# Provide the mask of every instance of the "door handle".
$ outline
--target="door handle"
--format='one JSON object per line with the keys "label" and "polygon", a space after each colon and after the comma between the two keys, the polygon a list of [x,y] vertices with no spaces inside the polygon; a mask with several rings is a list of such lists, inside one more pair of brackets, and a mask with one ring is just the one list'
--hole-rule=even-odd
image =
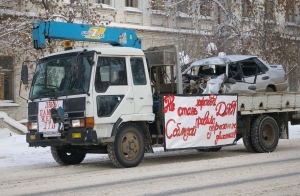
{"label": "door handle", "polygon": [[129,100],[133,100],[135,98],[131,97],[128,97],[125,99]]}
{"label": "door handle", "polygon": [[271,77],[267,76],[265,76],[261,78],[263,79],[261,80],[267,80]]}
{"label": "door handle", "polygon": [[255,86],[252,85],[247,88],[250,90],[256,90],[256,86]]}

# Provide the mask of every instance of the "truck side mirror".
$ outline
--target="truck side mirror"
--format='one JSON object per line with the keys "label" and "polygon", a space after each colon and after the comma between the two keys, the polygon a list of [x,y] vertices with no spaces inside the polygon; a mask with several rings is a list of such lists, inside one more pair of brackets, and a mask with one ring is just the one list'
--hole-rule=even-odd
{"label": "truck side mirror", "polygon": [[27,85],[28,83],[28,66],[26,65],[22,65],[21,76],[21,80],[24,85]]}

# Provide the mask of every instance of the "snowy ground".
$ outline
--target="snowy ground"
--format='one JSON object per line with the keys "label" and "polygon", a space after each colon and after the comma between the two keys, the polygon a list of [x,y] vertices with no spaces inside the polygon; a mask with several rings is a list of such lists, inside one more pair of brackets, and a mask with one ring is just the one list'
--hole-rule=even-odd
{"label": "snowy ground", "polygon": [[[21,166],[41,164],[55,164],[50,152],[50,147],[42,148],[43,147],[36,148],[32,147],[28,147],[28,143],[26,141],[25,135],[19,135],[5,128],[0,129],[0,168],[16,166]],[[300,138],[300,125],[296,126],[289,126],[290,135],[290,139]],[[96,159],[99,160],[99,159],[108,160],[108,156],[106,155],[92,154],[88,154],[83,162],[90,162]],[[153,151],[162,151],[162,148],[157,148]],[[14,124],[19,122],[13,121]],[[241,139],[238,143],[242,143]]]}
{"label": "snowy ground", "polygon": [[[5,129],[0,129],[0,168],[16,166],[21,166],[41,164],[56,163],[52,157],[50,150],[50,147],[44,147],[46,148],[40,147],[35,148],[33,147],[28,147],[28,143],[26,143],[26,139],[25,135],[19,135],[13,132],[8,129],[4,128]],[[83,162],[87,162],[91,161],[97,157],[97,160],[102,159],[108,159],[108,155],[88,154]]]}

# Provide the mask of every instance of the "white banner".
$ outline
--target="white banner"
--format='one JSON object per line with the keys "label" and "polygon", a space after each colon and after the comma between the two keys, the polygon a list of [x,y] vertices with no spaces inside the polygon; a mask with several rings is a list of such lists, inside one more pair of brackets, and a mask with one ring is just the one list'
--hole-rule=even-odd
{"label": "white banner", "polygon": [[51,108],[55,108],[56,109],[60,107],[64,108],[63,107],[63,101],[61,100],[55,100],[57,101],[53,101],[39,102],[38,113],[38,118],[39,132],[57,132],[58,130],[58,123],[54,123],[51,117],[51,113],[50,112]]}
{"label": "white banner", "polygon": [[189,96],[182,96],[170,95],[164,96],[164,109],[163,109],[165,121],[165,149],[177,149],[197,147],[206,147],[233,144],[236,137],[237,129],[237,95],[225,95],[223,94],[217,95],[211,94],[213,95]]}

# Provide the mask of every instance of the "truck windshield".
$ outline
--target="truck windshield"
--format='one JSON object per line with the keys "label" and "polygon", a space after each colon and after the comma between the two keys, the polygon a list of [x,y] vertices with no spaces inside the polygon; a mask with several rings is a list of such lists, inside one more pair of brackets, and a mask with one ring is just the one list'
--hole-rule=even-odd
{"label": "truck windshield", "polygon": [[89,84],[91,73],[91,68],[93,60],[93,53],[89,52],[84,54],[76,53],[67,54],[49,57],[40,60],[37,65],[32,81],[29,99],[44,98],[48,97],[53,98],[60,96],[70,95],[75,94],[87,93],[89,89]]}

